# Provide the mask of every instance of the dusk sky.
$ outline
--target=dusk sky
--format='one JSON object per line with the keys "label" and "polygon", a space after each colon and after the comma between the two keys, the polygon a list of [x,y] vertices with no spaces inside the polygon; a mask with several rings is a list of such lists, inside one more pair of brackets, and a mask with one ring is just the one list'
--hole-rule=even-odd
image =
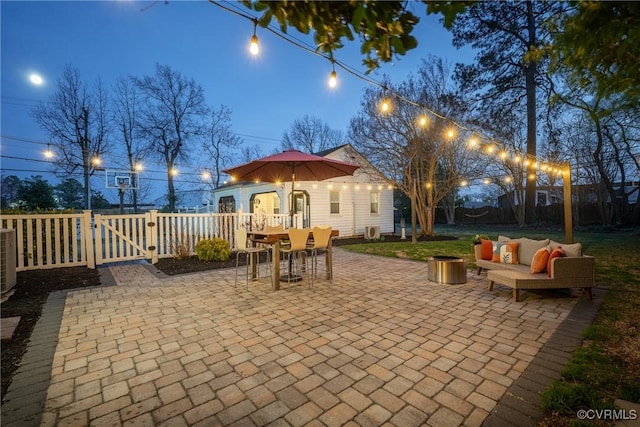
{"label": "dusk sky", "polygon": [[[31,115],[33,107],[52,96],[66,64],[78,69],[84,82],[92,84],[99,76],[108,89],[119,76],[154,75],[156,63],[167,65],[203,86],[207,105],[218,109],[222,103],[232,109],[232,129],[250,145],[259,144],[266,155],[278,148],[283,132],[288,129],[294,120],[306,114],[322,118],[332,128],[346,133],[350,118],[358,112],[363,91],[369,84],[338,69],[338,86],[332,89],[326,84],[332,67],[329,61],[296,47],[258,27],[260,54],[255,58],[248,52],[248,44],[254,28],[251,22],[205,1],[136,2],[132,1],[86,2],[26,2],[1,1],[1,122],[2,174],[24,177],[41,174],[53,184],[58,181],[50,172],[50,166],[42,161],[48,135],[40,129]],[[380,82],[385,73],[396,83],[405,79],[428,54],[436,55],[451,63],[472,61],[470,49],[459,51],[451,46],[451,36],[434,16],[427,17],[424,4],[415,3],[413,12],[422,19],[415,33],[419,47],[368,76]],[[336,59],[364,73],[357,41],[336,52]],[[36,86],[28,80],[31,73],[38,73],[45,81]],[[290,29],[290,34],[309,44],[313,40]],[[149,160],[145,167],[162,171],[163,165]],[[104,191],[104,181],[93,180],[92,189]],[[180,169],[186,172],[196,172],[191,164],[181,164]],[[113,161],[107,153],[103,159],[106,168]],[[158,191],[162,194],[167,186],[158,181]],[[34,160],[18,160],[11,157],[17,157]],[[243,14],[252,13],[241,7]]]}

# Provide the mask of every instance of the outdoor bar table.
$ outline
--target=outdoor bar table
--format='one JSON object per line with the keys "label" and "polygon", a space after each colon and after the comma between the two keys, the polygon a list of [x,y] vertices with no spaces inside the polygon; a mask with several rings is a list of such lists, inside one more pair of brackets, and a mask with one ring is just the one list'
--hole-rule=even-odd
{"label": "outdoor bar table", "polygon": [[[268,244],[273,245],[273,259],[272,257],[273,268],[272,272],[273,276],[272,285],[273,283],[273,290],[280,290],[280,241],[289,239],[288,231],[283,231],[274,232],[258,231],[250,231],[247,233],[254,245],[259,244]],[[332,239],[330,239],[326,251],[327,279],[330,279],[330,275],[332,271]],[[256,265],[254,264],[252,268],[252,277],[255,278],[257,277]],[[338,230],[333,229],[330,237],[340,236]],[[313,233],[310,229],[309,239],[313,239]]]}

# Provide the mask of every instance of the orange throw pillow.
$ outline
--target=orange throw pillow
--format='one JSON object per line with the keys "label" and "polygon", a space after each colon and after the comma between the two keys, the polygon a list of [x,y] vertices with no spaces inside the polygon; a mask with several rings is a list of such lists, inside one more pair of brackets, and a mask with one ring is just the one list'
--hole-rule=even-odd
{"label": "orange throw pillow", "polygon": [[543,247],[545,248],[538,249],[534,255],[531,265],[531,270],[530,268],[531,273],[541,273],[547,271],[547,265],[550,254],[550,249],[547,247]]}
{"label": "orange throw pillow", "polygon": [[484,260],[491,260],[493,255],[493,242],[489,240],[481,239],[481,259]]}
{"label": "orange throw pillow", "polygon": [[550,278],[551,276],[551,267],[552,259],[557,258],[564,257],[566,256],[563,250],[559,247],[554,250],[553,250],[549,256],[547,263],[547,273]]}
{"label": "orange throw pillow", "polygon": [[493,242],[493,247],[492,262],[512,264],[519,264],[518,254],[519,250],[519,242],[509,241],[501,241],[497,242]]}

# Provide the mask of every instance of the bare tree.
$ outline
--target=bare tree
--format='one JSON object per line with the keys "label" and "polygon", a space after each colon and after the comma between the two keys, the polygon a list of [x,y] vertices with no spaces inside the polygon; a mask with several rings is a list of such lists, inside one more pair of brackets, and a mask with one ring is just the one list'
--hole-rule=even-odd
{"label": "bare tree", "polygon": [[47,102],[40,103],[33,111],[33,116],[42,129],[49,133],[50,139],[60,155],[55,158],[54,166],[57,174],[62,177],[68,177],[78,170],[82,170],[84,181],[84,205],[86,209],[91,209],[90,186],[90,177],[97,169],[91,160],[98,157],[109,149],[107,118],[107,109],[108,99],[99,78],[91,90],[81,79],[79,71],[67,65],[63,71],[63,75],[57,82],[57,89]]}
{"label": "bare tree", "polygon": [[164,161],[166,166],[168,191],[167,196],[169,210],[174,212],[177,199],[174,182],[174,172],[177,160],[182,159],[186,160],[188,152],[188,145],[194,138],[202,135],[203,129],[203,118],[207,112],[203,88],[192,79],[188,79],[180,73],[167,66],[156,64],[156,76],[146,76],[134,79],[135,84],[141,92],[144,102],[140,114],[139,125],[142,133],[147,140],[147,147]]}
{"label": "bare tree", "polygon": [[[416,221],[420,224],[423,234],[432,235],[436,206],[450,193],[457,190],[462,179],[473,179],[481,168],[475,152],[463,149],[464,136],[458,133],[448,134],[451,123],[441,116],[456,117],[461,121],[465,113],[464,104],[455,96],[450,84],[448,67],[439,59],[430,58],[421,64],[417,78],[413,76],[401,84],[392,88],[394,92],[414,101],[416,105],[404,102],[394,102],[391,111],[385,114],[380,113],[378,106],[385,94],[383,90],[369,89],[365,91],[362,102],[362,111],[351,121],[350,138],[355,146],[394,184],[412,201],[412,225],[414,242],[416,237]],[[429,105],[439,110],[440,116],[430,115],[428,123],[419,124],[415,119],[424,113],[418,105]]]}
{"label": "bare tree", "polygon": [[243,139],[232,132],[231,123],[231,110],[228,106],[221,105],[219,109],[212,109],[209,116],[210,119],[207,125],[206,139],[203,139],[202,145],[203,151],[207,156],[205,169],[209,170],[212,176],[212,185],[214,189],[220,185],[222,170],[231,166],[233,159],[237,154],[237,150],[243,142]]}
{"label": "bare tree", "polygon": [[282,150],[292,149],[296,149],[310,153],[326,150],[344,144],[344,137],[341,131],[331,129],[328,124],[321,119],[315,116],[304,115],[302,118],[295,119],[290,128],[283,134],[281,146]]}
{"label": "bare tree", "polygon": [[[637,175],[640,169],[635,155],[640,144],[640,130],[637,124],[640,119],[640,108],[630,104],[624,96],[613,96],[593,95],[574,85],[565,84],[556,96],[556,100],[571,108],[581,116],[581,122],[587,125],[582,127],[590,137],[582,142],[588,148],[586,153],[574,146],[566,148],[572,151],[588,155],[590,159],[581,158],[577,165],[584,171],[578,171],[587,174],[592,173],[592,179],[603,189],[599,204],[600,216],[607,223],[630,224],[634,215],[629,204],[629,195],[627,189],[627,177]],[[597,173],[588,169],[589,164],[595,165]]]}
{"label": "bare tree", "polygon": [[243,163],[247,163],[264,156],[263,152],[261,148],[257,143],[253,145],[244,145],[241,150],[241,158]]}
{"label": "bare tree", "polygon": [[[144,154],[143,144],[139,137],[138,124],[138,113],[140,108],[135,86],[130,78],[119,78],[116,82],[113,88],[114,97],[113,100],[113,113],[112,118],[116,131],[122,139],[126,153],[128,170],[139,172],[140,162]],[[138,187],[131,189],[131,202],[136,214],[138,211]],[[123,190],[119,190],[120,200],[122,205],[124,198]],[[140,185],[138,181],[136,187]]]}

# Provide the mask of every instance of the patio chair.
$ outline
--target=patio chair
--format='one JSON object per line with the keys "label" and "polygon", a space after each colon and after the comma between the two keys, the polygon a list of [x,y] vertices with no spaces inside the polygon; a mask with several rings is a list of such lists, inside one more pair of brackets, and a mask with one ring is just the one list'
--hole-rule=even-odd
{"label": "patio chair", "polygon": [[306,273],[308,282],[309,280],[309,272],[307,266],[307,256],[306,248],[307,242],[310,232],[309,228],[305,229],[290,228],[288,231],[290,244],[289,248],[281,248],[282,258],[288,262],[287,270],[288,268],[287,282],[291,283],[294,277],[301,276]]}
{"label": "patio chair", "polygon": [[[315,226],[313,229],[313,242],[307,245],[307,250],[310,251],[311,259],[311,266],[312,270],[311,275],[311,283],[313,286],[313,281],[317,275],[318,253],[327,250],[331,238],[332,228],[329,226]],[[325,271],[328,275],[331,283],[332,281],[332,271],[327,271],[326,259],[325,261]]]}
{"label": "patio chair", "polygon": [[246,258],[246,272],[245,272],[247,288],[248,289],[249,275],[250,257],[254,255],[257,263],[256,270],[259,279],[260,257],[261,252],[266,254],[266,262],[269,276],[271,277],[270,258],[270,252],[268,248],[264,247],[252,247],[248,245],[247,230],[244,228],[240,228],[235,230],[237,252],[236,257],[236,270],[234,287],[237,287],[238,273],[240,256],[244,254]]}

